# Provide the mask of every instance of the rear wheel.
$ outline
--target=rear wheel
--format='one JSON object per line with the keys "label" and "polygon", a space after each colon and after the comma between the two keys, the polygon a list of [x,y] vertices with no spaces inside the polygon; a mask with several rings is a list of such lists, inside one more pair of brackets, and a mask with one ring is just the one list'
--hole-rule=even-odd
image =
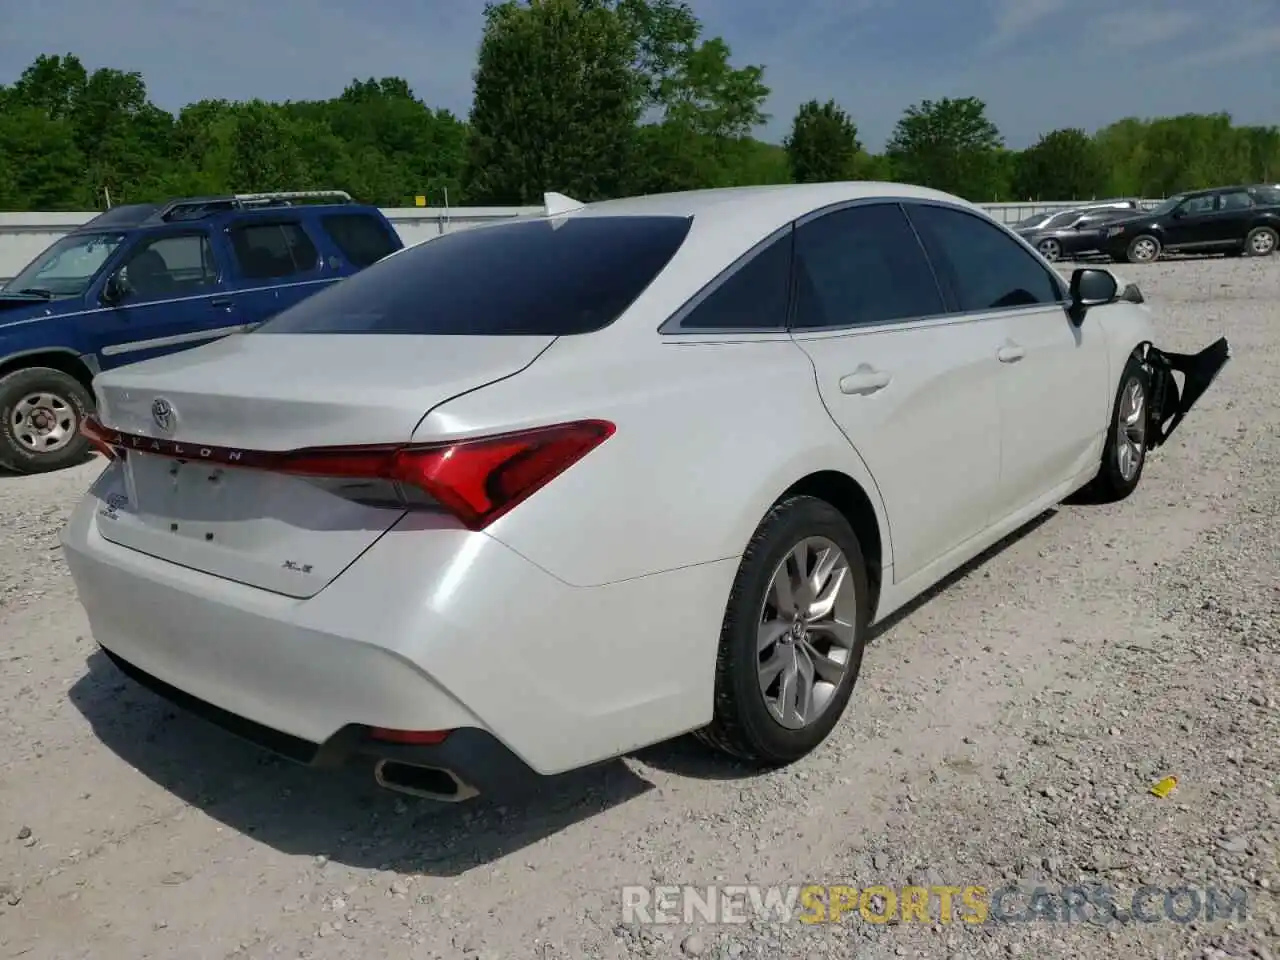
{"label": "rear wheel", "polygon": [[31,367],[12,372],[0,379],[0,464],[19,473],[30,474],[57,470],[83,462],[91,452],[88,442],[79,432],[81,423],[92,408],[92,396],[86,387],[69,374],[53,368]]}
{"label": "rear wheel", "polygon": [[1113,502],[1127,498],[1138,486],[1145,465],[1149,419],[1150,380],[1138,356],[1131,356],[1122,374],[1098,474],[1089,486],[1089,492],[1102,501]]}
{"label": "rear wheel", "polygon": [[865,646],[870,606],[866,572],[860,545],[846,518],[827,502],[810,496],[795,496],[777,503],[759,525],[742,559],[724,618],[717,663],[713,722],[696,735],[705,743],[739,758],[779,766],[799,759],[820,745],[840,719],[859,673]]}
{"label": "rear wheel", "polygon": [[1127,257],[1129,262],[1148,263],[1156,261],[1161,253],[1161,245],[1158,239],[1150,235],[1142,235],[1133,239],[1129,244],[1126,250]]}
{"label": "rear wheel", "polygon": [[1275,230],[1269,227],[1259,227],[1254,229],[1248,234],[1245,243],[1244,250],[1248,256],[1269,256],[1275,253],[1280,237]]}

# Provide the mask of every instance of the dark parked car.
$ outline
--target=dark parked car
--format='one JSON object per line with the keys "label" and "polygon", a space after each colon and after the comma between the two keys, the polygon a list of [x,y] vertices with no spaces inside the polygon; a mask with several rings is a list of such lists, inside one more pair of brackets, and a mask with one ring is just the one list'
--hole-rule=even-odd
{"label": "dark parked car", "polygon": [[1086,205],[1028,218],[1014,225],[1014,230],[1051,262],[1099,251],[1104,238],[1106,226],[1113,221],[1132,217],[1142,209],[1136,201],[1116,201],[1101,205]]}
{"label": "dark parked car", "polygon": [[1280,242],[1280,188],[1272,184],[1214,188],[1175,195],[1144,214],[1113,223],[1107,228],[1103,246],[1105,252],[1118,262],[1153,262],[1164,252],[1186,252],[1223,253],[1230,255],[1266,256],[1275,252]]}

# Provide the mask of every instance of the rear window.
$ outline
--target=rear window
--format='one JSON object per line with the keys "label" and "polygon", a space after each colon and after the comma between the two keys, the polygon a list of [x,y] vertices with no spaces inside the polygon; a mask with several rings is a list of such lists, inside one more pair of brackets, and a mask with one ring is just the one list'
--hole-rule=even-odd
{"label": "rear window", "polygon": [[289,222],[267,222],[232,226],[229,232],[231,242],[236,258],[245,277],[253,279],[277,279],[309,271],[315,268],[319,253],[300,224]]}
{"label": "rear window", "polygon": [[437,335],[571,335],[596,331],[615,321],[663,269],[688,235],[692,218],[665,216],[596,217],[580,216],[551,221],[539,219],[457,231],[404,250],[304,300],[258,328],[257,333],[398,334]]}
{"label": "rear window", "polygon": [[322,217],[322,223],[326,232],[349,262],[358,267],[369,266],[396,250],[400,246],[380,220],[367,214],[338,214]]}

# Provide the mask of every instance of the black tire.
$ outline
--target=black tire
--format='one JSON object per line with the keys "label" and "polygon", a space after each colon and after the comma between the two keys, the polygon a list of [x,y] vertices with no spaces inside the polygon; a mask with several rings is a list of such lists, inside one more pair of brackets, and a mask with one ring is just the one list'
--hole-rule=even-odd
{"label": "black tire", "polygon": [[[28,367],[10,373],[0,379],[0,465],[20,474],[34,474],[60,470],[86,461],[92,453],[89,443],[79,432],[80,425],[94,407],[92,394],[80,381],[60,370],[44,367]],[[47,453],[38,452],[19,440],[15,421],[18,407],[23,400],[35,393],[44,393],[59,399],[65,406],[59,409],[69,412],[74,435],[68,443]]]}
{"label": "black tire", "polygon": [[[1274,228],[1263,226],[1252,229],[1247,236],[1243,249],[1245,255],[1253,257],[1269,256],[1275,253],[1280,243],[1280,236]],[[1269,242],[1264,250],[1258,250],[1255,246],[1261,238],[1269,238]]]}
{"label": "black tire", "polygon": [[[1091,498],[1101,502],[1117,502],[1126,498],[1137,488],[1144,470],[1148,452],[1147,439],[1149,427],[1150,377],[1137,355],[1131,355],[1122,373],[1114,402],[1098,474],[1086,489]],[[1119,437],[1127,393],[1136,384],[1142,393],[1141,441],[1137,445],[1139,453],[1136,471],[1126,471],[1121,462]]]}
{"label": "black tire", "polygon": [[[746,550],[734,582],[723,623],[716,668],[714,715],[712,723],[695,735],[707,745],[738,758],[768,766],[780,766],[799,760],[823,742],[842,716],[858,677],[866,644],[870,609],[867,575],[861,547],[847,519],[826,501],[810,496],[794,496],[775,504],[758,526]],[[831,541],[844,553],[856,598],[853,639],[844,674],[821,713],[808,725],[791,730],[778,722],[768,710],[760,684],[757,633],[761,615],[775,570],[795,547],[808,538],[821,536]]]}
{"label": "black tire", "polygon": [[[1125,252],[1126,262],[1137,263],[1153,263],[1160,258],[1162,251],[1162,246],[1158,238],[1148,234],[1136,236],[1127,246]],[[1145,256],[1142,252],[1148,243],[1153,245],[1154,254]]]}

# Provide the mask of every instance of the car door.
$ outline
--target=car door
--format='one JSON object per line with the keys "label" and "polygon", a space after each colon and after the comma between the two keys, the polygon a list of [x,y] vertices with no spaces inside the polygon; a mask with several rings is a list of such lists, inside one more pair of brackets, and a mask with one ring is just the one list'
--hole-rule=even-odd
{"label": "car door", "polygon": [[339,278],[340,274],[328,270],[317,246],[304,227],[298,215],[274,215],[270,217],[253,216],[234,220],[227,227],[227,238],[235,259],[237,276],[232,286],[243,296],[246,322],[258,325]]}
{"label": "car door", "polygon": [[1211,194],[1190,197],[1171,213],[1164,227],[1164,246],[1168,248],[1185,247],[1193,247],[1208,242],[1213,230],[1213,218],[1216,205],[1216,196]]}
{"label": "car door", "polygon": [[85,316],[83,331],[87,343],[103,370],[196,346],[241,330],[235,298],[225,289],[223,270],[206,230],[186,228],[142,235],[95,287],[91,294],[103,309]]}
{"label": "car door", "polygon": [[1066,310],[1068,290],[1061,277],[1000,227],[978,213],[926,203],[912,203],[905,206],[943,283],[953,296],[958,315],[977,321],[986,333],[984,344],[999,393],[1001,448],[996,520],[1023,509],[1096,463],[1107,424],[1111,389],[1105,333],[1095,324],[1072,325]]}
{"label": "car door", "polygon": [[1217,245],[1237,244],[1242,243],[1247,234],[1255,214],[1254,200],[1246,189],[1219,193],[1213,213],[1207,217],[1203,233],[1205,242]]}
{"label": "car door", "polygon": [[865,462],[884,501],[893,543],[895,583],[904,581],[984,529],[990,521],[1000,460],[999,410],[996,389],[995,333],[987,325],[950,315],[927,259],[899,203],[863,201],[798,222],[795,234],[793,264],[795,289],[791,336],[813,361],[819,390],[830,413]]}

